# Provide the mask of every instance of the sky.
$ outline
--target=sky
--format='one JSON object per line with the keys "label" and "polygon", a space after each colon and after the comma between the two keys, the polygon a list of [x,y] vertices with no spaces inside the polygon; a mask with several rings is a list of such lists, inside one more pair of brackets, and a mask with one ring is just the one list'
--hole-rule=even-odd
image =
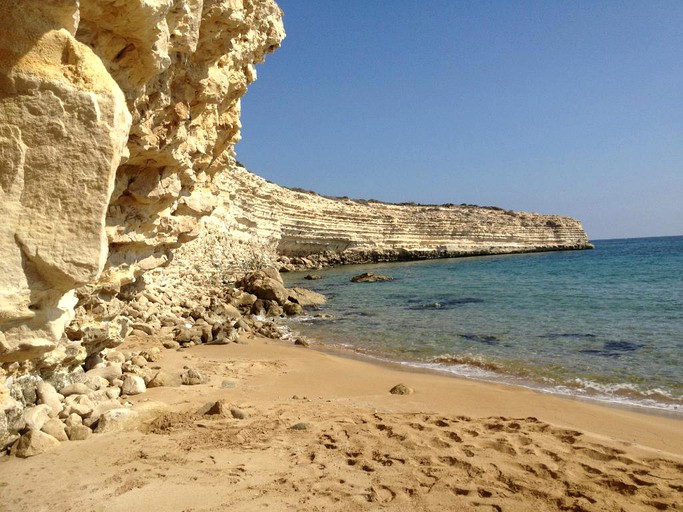
{"label": "sky", "polygon": [[307,0],[280,0],[287,37],[280,48],[258,67],[258,78],[242,101],[242,140],[236,147],[238,160],[253,172],[280,185],[305,188],[327,195],[397,202],[475,204],[542,213],[568,215],[581,220],[590,239],[683,235],[683,1],[611,1]]}

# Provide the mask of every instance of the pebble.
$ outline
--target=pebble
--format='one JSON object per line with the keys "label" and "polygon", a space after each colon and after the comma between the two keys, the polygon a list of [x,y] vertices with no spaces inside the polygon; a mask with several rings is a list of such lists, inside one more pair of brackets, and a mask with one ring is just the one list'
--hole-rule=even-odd
{"label": "pebble", "polygon": [[290,429],[295,430],[301,431],[306,430],[310,427],[309,426],[307,423],[303,422],[299,422],[290,427]]}
{"label": "pebble", "polygon": [[294,343],[294,344],[298,346],[309,347],[310,345],[310,343],[306,340],[302,338],[297,338]]}
{"label": "pebble", "polygon": [[234,388],[238,385],[237,384],[235,381],[231,380],[223,380],[221,384],[221,387],[224,388]]}
{"label": "pebble", "polygon": [[178,342],[170,340],[166,340],[162,342],[163,346],[167,349],[177,349],[181,346]]}

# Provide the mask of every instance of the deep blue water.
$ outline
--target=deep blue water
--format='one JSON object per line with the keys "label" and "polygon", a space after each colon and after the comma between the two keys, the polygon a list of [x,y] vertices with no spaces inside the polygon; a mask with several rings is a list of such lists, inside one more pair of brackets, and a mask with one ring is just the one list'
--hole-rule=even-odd
{"label": "deep blue water", "polygon": [[[341,267],[318,272],[324,277],[318,281],[304,281],[304,273],[284,274],[287,286],[308,286],[329,296],[329,303],[319,312],[333,315],[332,320],[311,316],[290,324],[292,328],[319,342],[344,346],[368,355],[477,378],[514,383],[553,392],[683,412],[683,237],[650,238],[595,241],[595,250],[557,252]],[[382,283],[350,283],[351,276],[367,271],[391,275],[396,280]]]}

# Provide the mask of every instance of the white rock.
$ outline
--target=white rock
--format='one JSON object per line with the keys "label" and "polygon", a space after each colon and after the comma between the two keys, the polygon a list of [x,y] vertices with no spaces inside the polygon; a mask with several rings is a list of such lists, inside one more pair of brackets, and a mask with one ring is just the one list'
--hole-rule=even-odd
{"label": "white rock", "polygon": [[43,432],[48,434],[55,438],[60,442],[67,441],[68,437],[65,430],[65,424],[56,418],[52,418],[45,423],[42,428]]}
{"label": "white rock", "polygon": [[23,414],[26,423],[26,427],[31,430],[40,430],[50,417],[53,411],[49,405],[43,404],[27,408],[26,408]]}
{"label": "white rock", "polygon": [[76,383],[65,386],[59,392],[66,397],[71,395],[78,394],[87,394],[91,392],[91,388],[83,383]]}
{"label": "white rock", "polygon": [[63,403],[62,405],[63,396],[58,393],[52,384],[42,381],[37,384],[36,392],[40,402],[50,407],[52,411],[51,416],[56,417],[63,410]]}
{"label": "white rock", "polygon": [[65,425],[68,427],[72,427],[76,425],[82,425],[82,417],[75,413],[71,413],[64,421]]}
{"label": "white rock", "polygon": [[123,380],[123,384],[121,390],[122,394],[129,395],[135,395],[143,393],[146,391],[145,383],[143,378],[137,375],[130,374],[126,374]]}
{"label": "white rock", "polygon": [[100,377],[105,379],[110,382],[121,377],[122,375],[122,369],[121,364],[113,363],[108,366],[99,368],[95,368],[86,372],[86,378]]}
{"label": "white rock", "polygon": [[96,405],[91,414],[90,417],[92,420],[96,421],[101,418],[104,413],[108,411],[121,408],[121,404],[117,400],[113,399],[105,402],[100,403]]}
{"label": "white rock", "polygon": [[65,410],[70,413],[68,414],[75,413],[84,418],[89,416],[92,412],[95,406],[92,400],[87,395],[71,395],[65,399]]}
{"label": "white rock", "polygon": [[120,408],[108,411],[102,414],[94,431],[96,433],[104,433],[125,430],[134,426],[137,424],[138,414],[135,410]]}

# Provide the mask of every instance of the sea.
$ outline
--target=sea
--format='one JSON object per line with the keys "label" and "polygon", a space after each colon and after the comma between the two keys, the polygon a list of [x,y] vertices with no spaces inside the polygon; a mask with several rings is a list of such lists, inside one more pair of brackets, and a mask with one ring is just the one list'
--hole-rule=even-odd
{"label": "sea", "polygon": [[[304,279],[309,272],[283,273],[287,287],[302,286],[326,294],[329,303],[301,317],[286,322],[293,335],[304,336],[320,346],[341,348],[371,358],[476,379],[528,387],[544,392],[683,415],[683,236],[593,241],[595,250],[486,256],[410,262],[344,266],[316,272],[322,279],[313,281]],[[352,283],[350,278],[363,272],[390,275],[394,281],[370,283]]]}

